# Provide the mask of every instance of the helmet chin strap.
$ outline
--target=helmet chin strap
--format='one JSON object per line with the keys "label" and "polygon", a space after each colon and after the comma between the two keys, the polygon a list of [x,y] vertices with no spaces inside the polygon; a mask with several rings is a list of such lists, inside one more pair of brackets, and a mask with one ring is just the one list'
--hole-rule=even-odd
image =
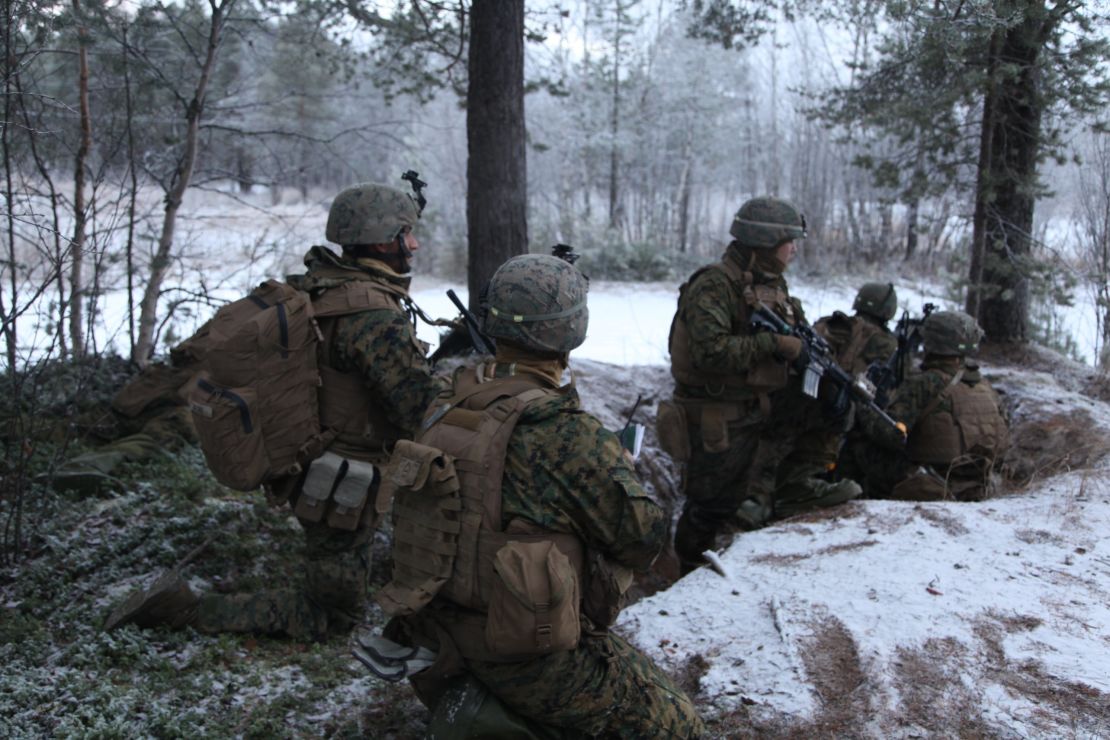
{"label": "helmet chin strap", "polygon": [[405,238],[405,233],[403,229],[396,237],[396,241],[398,248],[398,254],[403,258],[407,260],[412,258],[413,254],[407,246]]}

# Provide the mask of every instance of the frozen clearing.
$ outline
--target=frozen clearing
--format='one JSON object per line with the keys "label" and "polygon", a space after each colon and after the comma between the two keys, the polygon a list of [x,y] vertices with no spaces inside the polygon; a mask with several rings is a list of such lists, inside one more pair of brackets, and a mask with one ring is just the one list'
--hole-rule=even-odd
{"label": "frozen clearing", "polygon": [[[639,283],[591,281],[589,298],[590,322],[585,343],[573,352],[574,359],[588,359],[620,365],[669,365],[667,345],[669,328],[677,303],[679,281]],[[859,286],[842,278],[819,284],[790,278],[792,295],[800,298],[811,321],[838,310],[851,313],[851,306]],[[430,316],[451,316],[457,313],[444,292],[451,284],[416,276],[413,282],[413,298]],[[898,282],[897,286],[900,304],[899,313],[904,308],[919,316],[924,302],[932,302],[944,308],[958,308],[942,298],[939,289],[932,285],[912,286]],[[435,328],[420,323],[418,330],[420,338],[434,345],[439,341]],[[455,287],[456,292],[465,302],[466,288]]]}
{"label": "frozen clearing", "polygon": [[[1110,733],[1110,464],[1110,410],[1106,403],[1074,391],[1062,379],[1077,367],[1062,361],[1059,376],[1010,366],[986,367],[984,371],[1007,400],[1016,434],[1075,425],[1075,432],[1096,446],[1091,466],[1039,477],[1019,491],[981,503],[861,501],[740,535],[720,555],[725,577],[706,567],[624,610],[617,627],[685,683],[721,736],[794,732],[874,737],[961,736],[1038,737],[1103,737]],[[648,383],[653,398],[670,393],[663,368],[625,369],[586,361],[577,363],[584,401],[611,424],[628,412],[636,391]]]}

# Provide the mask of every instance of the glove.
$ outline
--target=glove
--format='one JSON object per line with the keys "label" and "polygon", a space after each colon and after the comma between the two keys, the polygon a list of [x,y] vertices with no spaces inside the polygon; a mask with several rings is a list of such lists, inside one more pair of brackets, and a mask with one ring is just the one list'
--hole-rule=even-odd
{"label": "glove", "polygon": [[774,353],[777,358],[795,365],[797,360],[805,353],[804,343],[798,338],[793,336],[781,335],[776,334],[774,337],[776,346],[775,347]]}

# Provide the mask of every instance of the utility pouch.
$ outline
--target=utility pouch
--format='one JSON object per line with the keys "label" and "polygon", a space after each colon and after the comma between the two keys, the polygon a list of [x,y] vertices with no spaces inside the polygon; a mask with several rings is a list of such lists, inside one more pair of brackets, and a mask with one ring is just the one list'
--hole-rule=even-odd
{"label": "utility pouch", "polygon": [[689,460],[691,452],[690,448],[689,433],[685,409],[678,403],[664,400],[659,402],[657,415],[656,430],[660,445],[664,452],[670,455],[675,462],[685,462]]}
{"label": "utility pouch", "polygon": [[590,551],[587,567],[588,581],[583,595],[582,612],[596,629],[603,630],[611,626],[621,610],[623,597],[633,581],[633,572],[629,569],[612,562],[596,551]]}
{"label": "utility pouch", "polygon": [[463,506],[460,499],[459,482],[453,458],[438,449],[409,440],[399,440],[383,474],[374,508],[380,515],[392,509],[394,532],[392,580],[375,595],[375,599],[389,616],[412,615],[431,602],[452,575],[458,550]]}
{"label": "utility pouch", "polygon": [[367,462],[348,459],[346,473],[339,481],[332,494],[327,516],[327,522],[330,527],[342,530],[353,531],[358,527],[375,475],[375,467]]}
{"label": "utility pouch", "polygon": [[220,450],[219,458],[209,461],[209,466],[219,481],[238,490],[252,490],[261,484],[270,465],[257,407],[257,395],[254,388],[247,386],[230,388],[216,385],[205,375],[200,375],[189,394],[189,403],[198,437],[204,449]]}
{"label": "utility pouch", "polygon": [[310,464],[294,509],[294,514],[305,522],[318,523],[327,518],[327,524],[334,528],[351,531],[357,528],[375,475],[374,466],[369,463],[348,459],[331,452],[326,452]]}
{"label": "utility pouch", "polygon": [[328,502],[337,483],[341,478],[341,473],[345,473],[346,459],[331,452],[325,452],[322,456],[311,462],[293,512],[299,519],[313,523],[321,522],[327,514]]}
{"label": "utility pouch", "polygon": [[700,432],[704,450],[709,453],[719,453],[727,451],[730,445],[730,440],[728,427],[729,415],[729,407],[722,404],[707,404],[701,406]]}
{"label": "utility pouch", "polygon": [[494,580],[486,624],[485,635],[487,646],[492,653],[503,655],[541,655],[577,648],[581,633],[579,613],[579,587],[577,575],[568,558],[550,541],[523,542],[513,540],[501,547],[496,554],[493,567],[497,576]]}

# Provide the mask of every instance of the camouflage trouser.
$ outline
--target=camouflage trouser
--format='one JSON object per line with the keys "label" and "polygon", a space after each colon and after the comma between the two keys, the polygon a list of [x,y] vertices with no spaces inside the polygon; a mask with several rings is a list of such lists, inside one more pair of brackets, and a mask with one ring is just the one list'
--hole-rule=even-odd
{"label": "camouflage trouser", "polygon": [[885,449],[870,443],[862,436],[853,435],[845,446],[842,456],[844,466],[859,476],[864,488],[864,495],[870,498],[888,498],[904,500],[927,501],[945,500],[978,501],[993,495],[998,480],[991,472],[991,460],[966,456],[952,465],[922,466],[908,459],[904,453]]}
{"label": "camouflage trouser", "polygon": [[293,584],[288,588],[229,595],[207,593],[201,597],[194,626],[201,632],[253,632],[272,635],[284,635],[300,639],[322,639],[330,635],[348,632],[361,620],[366,601],[370,563],[369,544],[374,530],[365,525],[354,531],[337,530],[320,523],[301,522],[305,535],[304,584]]}
{"label": "camouflage trouser", "polygon": [[[716,535],[735,529],[748,530],[760,528],[776,516],[778,489],[794,479],[787,473],[800,464],[792,457],[799,435],[823,421],[819,404],[801,393],[800,382],[796,381],[771,397],[771,415],[753,423],[751,414],[744,414],[742,419],[728,424],[728,448],[721,452],[706,451],[701,426],[692,419],[689,428],[691,455],[686,467],[684,484],[685,506],[676,528],[675,552],[686,567],[702,562],[701,553],[713,547]],[[810,475],[814,467],[808,466],[804,470]]]}
{"label": "camouflage trouser", "polygon": [[493,663],[467,660],[466,668],[508,707],[525,717],[584,736],[606,738],[695,738],[704,734],[704,727],[690,699],[647,657],[616,635],[608,634],[601,636],[584,635],[577,649],[555,653],[519,663]]}
{"label": "camouflage trouser", "polygon": [[839,466],[843,474],[852,477],[862,485],[864,496],[868,498],[889,498],[894,487],[910,473],[911,466],[904,453],[886,449],[874,443],[860,432],[851,433],[841,452]]}
{"label": "camouflage trouser", "polygon": [[840,419],[832,420],[819,413],[802,425],[792,449],[778,466],[776,477],[775,504],[774,516],[778,520],[818,508],[833,506],[855,498],[862,492],[858,483],[849,479],[834,479],[838,455],[845,429],[852,422],[849,414]]}

